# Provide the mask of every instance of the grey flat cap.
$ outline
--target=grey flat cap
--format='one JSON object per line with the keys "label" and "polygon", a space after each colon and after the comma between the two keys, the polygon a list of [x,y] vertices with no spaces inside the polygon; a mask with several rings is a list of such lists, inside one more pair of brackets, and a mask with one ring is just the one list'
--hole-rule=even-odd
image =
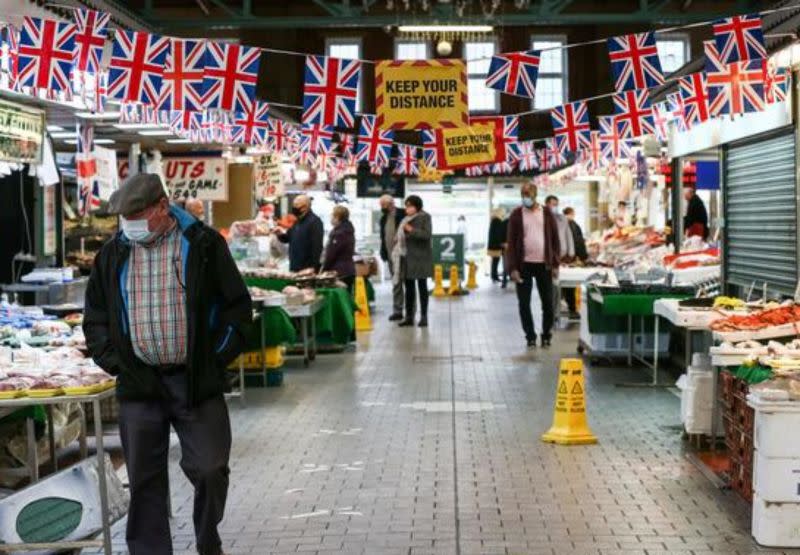
{"label": "grey flat cap", "polygon": [[111,195],[109,202],[109,213],[123,216],[135,214],[153,205],[166,195],[160,176],[156,174],[137,174],[126,180],[120,188]]}

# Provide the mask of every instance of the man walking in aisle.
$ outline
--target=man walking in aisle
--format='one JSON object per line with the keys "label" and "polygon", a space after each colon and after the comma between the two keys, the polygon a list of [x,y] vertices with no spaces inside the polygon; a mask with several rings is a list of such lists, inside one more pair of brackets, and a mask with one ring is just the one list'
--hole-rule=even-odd
{"label": "man walking in aisle", "polygon": [[529,349],[535,347],[537,338],[530,306],[534,279],[537,285],[543,314],[542,333],[542,346],[551,346],[551,331],[554,323],[553,278],[558,275],[560,246],[557,223],[552,211],[537,202],[537,187],[531,183],[526,183],[521,187],[522,205],[514,210],[509,217],[506,259],[507,267],[511,278],[516,284],[520,318]]}
{"label": "man walking in aisle", "polygon": [[684,198],[687,202],[687,210],[683,220],[684,232],[686,238],[697,236],[706,241],[709,235],[708,214],[705,206],[702,200],[697,193],[694,184],[689,184],[684,186]]}
{"label": "man walking in aisle", "polygon": [[[387,194],[382,196],[379,201],[382,214],[380,221],[380,238],[381,242],[380,251],[381,258],[388,266],[391,276],[401,269],[394,267],[391,255],[394,248],[398,229],[400,224],[406,215],[405,210],[397,208],[394,198]],[[404,280],[393,280],[393,311],[388,320],[392,321],[399,321],[403,319],[404,297]]]}
{"label": "man walking in aisle", "polygon": [[311,199],[306,195],[298,195],[293,202],[292,214],[297,218],[296,222],[289,230],[277,229],[277,236],[280,241],[289,245],[289,251],[290,271],[295,272],[311,269],[316,273],[321,269],[324,235],[324,227],[322,221],[311,209]]}
{"label": "man walking in aisle", "polygon": [[168,512],[168,458],[171,425],[176,431],[182,449],[181,467],[194,487],[194,521],[197,551],[202,555],[219,555],[223,552],[217,528],[223,517],[229,483],[230,423],[223,393],[227,386],[225,368],[243,349],[241,326],[251,320],[251,298],[222,236],[169,202],[159,175],[141,173],[129,179],[110,199],[110,212],[120,215],[121,231],[105,244],[96,258],[86,292],[84,329],[90,354],[99,366],[117,377],[120,432],[130,483],[130,500],[126,537],[130,555],[171,555],[172,546]]}

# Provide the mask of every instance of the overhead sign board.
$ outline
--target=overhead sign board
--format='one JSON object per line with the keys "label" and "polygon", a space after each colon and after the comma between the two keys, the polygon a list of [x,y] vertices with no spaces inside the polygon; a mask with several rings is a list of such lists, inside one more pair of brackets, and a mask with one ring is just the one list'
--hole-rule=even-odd
{"label": "overhead sign board", "polygon": [[42,160],[42,151],[45,127],[45,114],[43,110],[30,107],[0,99],[0,161],[39,164]]}
{"label": "overhead sign board", "polygon": [[466,66],[462,60],[432,60],[380,61],[376,66],[376,125],[383,129],[400,129],[411,130],[415,129],[463,127],[469,125]]}

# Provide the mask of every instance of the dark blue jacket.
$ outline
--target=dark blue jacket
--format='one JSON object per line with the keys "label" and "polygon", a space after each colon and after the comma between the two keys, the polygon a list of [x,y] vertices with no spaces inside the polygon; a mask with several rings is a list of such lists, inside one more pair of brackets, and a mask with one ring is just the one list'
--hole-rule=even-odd
{"label": "dark blue jacket", "polygon": [[324,232],[322,220],[310,210],[300,219],[284,234],[278,236],[279,240],[289,244],[289,251],[290,271],[295,272],[312,267],[318,272],[321,266],[321,259],[323,248]]}
{"label": "dark blue jacket", "polygon": [[[241,328],[252,319],[251,298],[223,237],[178,207],[171,206],[171,213],[177,221],[182,234],[182,261],[184,268],[188,334],[187,352],[188,398],[194,404],[221,394],[227,388],[226,367],[242,351],[244,340]],[[161,398],[167,394],[158,376],[159,369],[148,366],[134,355],[129,332],[129,301],[127,282],[131,244],[120,231],[103,246],[95,259],[85,298],[84,331],[91,356],[100,367],[117,377],[117,396],[123,399],[143,400]]]}

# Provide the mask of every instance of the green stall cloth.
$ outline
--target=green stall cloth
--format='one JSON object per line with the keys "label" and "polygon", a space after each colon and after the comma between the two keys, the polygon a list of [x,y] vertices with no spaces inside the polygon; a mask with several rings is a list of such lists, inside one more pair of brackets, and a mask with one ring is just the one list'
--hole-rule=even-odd
{"label": "green stall cloth", "polygon": [[[264,321],[265,331],[265,347],[272,347],[286,344],[291,345],[297,341],[297,336],[296,331],[291,319],[281,307],[265,307],[260,310],[261,317]],[[258,351],[260,348],[260,323],[258,319],[254,319],[254,321],[244,329],[247,351]]]}
{"label": "green stall cloth", "polygon": [[[315,320],[317,335],[317,339],[320,344],[336,344],[341,345],[348,344],[354,335],[355,325],[355,315],[356,305],[348,291],[340,288],[321,288],[316,290],[318,294],[326,299],[326,303],[316,315]],[[292,282],[284,280],[257,278],[244,278],[248,286],[259,287],[265,289],[279,291]],[[250,342],[250,336],[248,336],[248,347],[253,346],[256,350],[259,344],[258,335],[254,335],[255,344]],[[370,287],[369,281],[367,281],[369,294]],[[290,342],[286,342],[292,345],[295,341]]]}
{"label": "green stall cloth", "polygon": [[663,299],[685,299],[691,296],[684,294],[610,294],[603,296],[603,314],[610,316],[620,316],[624,315],[643,316],[653,316],[653,305],[656,300]]}
{"label": "green stall cloth", "polygon": [[348,344],[354,336],[355,326],[355,312],[357,307],[353,299],[346,290],[339,288],[323,288],[317,289],[317,293],[326,299],[326,303],[317,314],[315,320],[317,332],[317,338],[320,343],[331,343],[341,345]]}
{"label": "green stall cloth", "polygon": [[[291,280],[268,278],[254,278],[246,277],[245,281],[247,285],[273,291],[282,291],[287,286],[296,284]],[[368,302],[372,303],[375,299],[375,290],[370,280],[365,278],[367,292]]]}

